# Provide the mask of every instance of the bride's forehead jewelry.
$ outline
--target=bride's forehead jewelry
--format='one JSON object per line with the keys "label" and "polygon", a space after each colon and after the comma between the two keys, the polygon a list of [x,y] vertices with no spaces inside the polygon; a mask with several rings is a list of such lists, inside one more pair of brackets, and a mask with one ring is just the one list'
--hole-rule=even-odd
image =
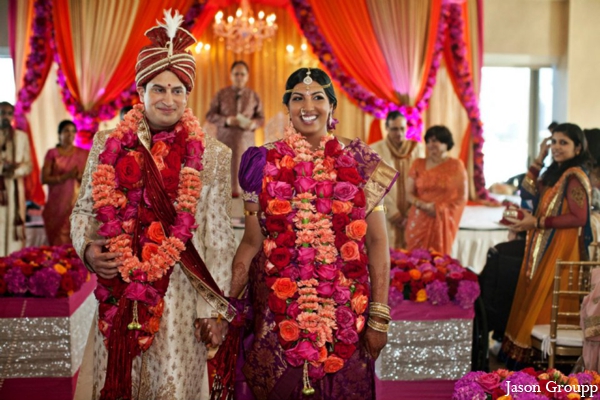
{"label": "bride's forehead jewelry", "polygon": [[[311,74],[311,69],[307,68],[306,76],[304,78],[302,82],[302,83],[306,85],[306,95],[309,96],[310,94],[310,85],[314,82],[318,84],[318,82],[316,82],[312,79]],[[318,85],[323,89],[325,89],[331,86],[331,82],[327,83],[329,84],[323,85]],[[291,93],[295,90],[293,88],[285,91],[285,93]]]}

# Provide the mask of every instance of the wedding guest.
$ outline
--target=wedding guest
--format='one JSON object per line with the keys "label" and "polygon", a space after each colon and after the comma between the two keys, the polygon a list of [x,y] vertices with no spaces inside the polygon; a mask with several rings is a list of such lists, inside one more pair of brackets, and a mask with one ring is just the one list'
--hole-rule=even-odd
{"label": "wedding guest", "polygon": [[462,162],[449,156],[448,151],[452,149],[454,143],[451,132],[444,126],[433,126],[426,131],[425,138],[427,150],[427,157],[416,159],[413,163],[408,174],[407,185],[407,201],[413,205],[409,210],[405,236],[408,250],[419,248],[432,249],[449,255],[458,230],[460,221],[467,199],[467,174]]}
{"label": "wedding guest", "polygon": [[24,179],[32,170],[29,139],[26,133],[14,128],[12,124],[14,117],[14,106],[7,102],[0,102],[0,109],[1,122],[0,127],[0,249],[0,257],[4,257],[15,251],[19,250],[25,246],[25,217],[26,205]]}
{"label": "wedding guest", "polygon": [[69,219],[79,193],[81,181],[86,162],[89,152],[74,145],[74,139],[78,129],[71,120],[62,120],[58,126],[59,143],[56,148],[49,150],[45,157],[42,172],[42,183],[48,185],[48,198],[42,214],[48,242],[51,245],[71,244]]}
{"label": "wedding guest", "polygon": [[247,87],[249,76],[249,66],[243,61],[235,61],[231,67],[231,79],[232,85],[221,89],[214,97],[211,102],[209,111],[206,115],[207,120],[217,126],[217,139],[229,147],[232,151],[231,179],[232,185],[232,197],[238,197],[240,192],[238,173],[242,155],[247,149],[255,144],[255,130],[264,124],[263,105],[257,93]]}
{"label": "wedding guest", "polygon": [[387,135],[384,139],[373,144],[371,146],[383,160],[394,167],[399,173],[399,177],[387,196],[384,199],[384,204],[386,208],[386,214],[388,233],[388,239],[391,247],[398,249],[406,247],[406,243],[404,238],[404,234],[408,210],[411,205],[407,202],[406,189],[406,182],[410,166],[416,157],[416,153],[417,142],[405,138],[407,123],[406,118],[399,111],[393,111],[387,114],[385,125]]}

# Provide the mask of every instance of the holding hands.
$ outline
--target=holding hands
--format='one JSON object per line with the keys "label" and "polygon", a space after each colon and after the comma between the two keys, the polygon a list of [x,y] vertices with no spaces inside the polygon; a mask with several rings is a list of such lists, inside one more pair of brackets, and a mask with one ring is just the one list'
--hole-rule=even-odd
{"label": "holding hands", "polygon": [[227,321],[222,320],[215,318],[205,318],[201,319],[199,318],[194,321],[194,335],[197,341],[205,343],[208,348],[215,348],[220,346],[225,339],[228,329],[228,325]]}

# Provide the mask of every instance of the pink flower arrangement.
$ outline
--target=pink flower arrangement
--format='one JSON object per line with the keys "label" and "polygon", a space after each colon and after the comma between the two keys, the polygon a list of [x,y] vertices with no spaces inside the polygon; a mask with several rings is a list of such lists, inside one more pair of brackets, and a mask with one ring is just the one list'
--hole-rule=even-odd
{"label": "pink flower arrangement", "polygon": [[470,372],[455,383],[452,400],[533,400],[554,399],[558,400],[581,399],[599,399],[600,375],[595,371],[586,371],[575,374],[566,375],[555,369],[537,371],[532,368],[527,368],[517,372],[501,369],[488,373],[480,371]]}
{"label": "pink flower arrangement", "polygon": [[392,307],[406,300],[417,302],[428,302],[434,305],[444,305],[452,302],[463,308],[471,308],[478,297],[480,292],[477,276],[472,272],[462,267],[458,261],[448,256],[437,252],[418,249],[411,251],[390,249],[391,261],[391,277],[389,297],[389,302]]}
{"label": "pink flower arrangement", "polygon": [[60,298],[67,297],[79,290],[84,283],[90,279],[89,273],[71,245],[47,246],[25,248],[6,257],[0,258],[0,296],[25,296],[51,298]]}

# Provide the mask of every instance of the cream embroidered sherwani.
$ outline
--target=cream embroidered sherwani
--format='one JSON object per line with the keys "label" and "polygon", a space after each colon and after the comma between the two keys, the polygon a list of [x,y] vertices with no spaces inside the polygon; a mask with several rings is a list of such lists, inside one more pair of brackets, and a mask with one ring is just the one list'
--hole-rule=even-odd
{"label": "cream embroidered sherwani", "polygon": [[399,216],[406,218],[409,206],[406,200],[406,192],[405,187],[409,169],[411,164],[417,156],[416,142],[407,140],[403,141],[400,147],[392,151],[390,141],[386,138],[371,145],[370,147],[375,150],[384,161],[396,169],[399,173],[398,178],[389,192],[384,198],[384,204],[387,210],[386,213],[388,240],[390,247],[397,248],[404,248],[406,244],[404,238],[404,229],[391,223],[391,220]]}
{"label": "cream embroidered sherwani", "polygon": [[[195,290],[178,263],[174,268],[165,297],[165,308],[160,327],[149,350],[134,360],[132,398],[143,400],[156,399],[208,399],[208,392],[201,390],[207,354],[205,344],[195,341],[192,322],[197,318],[210,318],[212,309]],[[230,220],[231,203],[230,176],[231,150],[207,134],[202,175],[203,186],[195,217],[198,227],[192,239],[193,243],[219,287],[228,293],[231,277],[231,264],[235,248],[234,236]],[[103,151],[105,141],[109,132],[101,132],[96,135],[83,178],[80,195],[71,217],[71,234],[75,248],[83,259],[85,249],[90,240],[97,239],[98,224],[92,212],[92,198],[91,175],[97,168],[99,154]],[[98,399],[104,383],[107,358],[107,353],[102,336],[97,327],[97,314],[90,335],[93,346],[93,361],[86,359],[87,354],[92,354],[89,342],[83,362],[93,362],[92,399]],[[77,398],[89,398],[80,390],[87,384],[79,380]],[[84,365],[80,375],[84,375]]]}
{"label": "cream embroidered sherwani", "polygon": [[[12,141],[8,140],[2,135],[0,138],[0,170],[5,162],[18,164],[12,174],[4,174],[4,183],[7,195],[7,205],[0,205],[0,257],[4,257],[15,251],[22,249],[25,245],[25,238],[20,239],[16,239],[15,234],[15,228],[14,223],[17,210],[24,224],[25,221],[26,205],[24,182],[24,178],[32,172],[32,165],[30,155],[30,146],[28,137],[25,132],[18,130],[14,130],[14,137]],[[15,203],[15,191],[18,191],[18,204]]]}

